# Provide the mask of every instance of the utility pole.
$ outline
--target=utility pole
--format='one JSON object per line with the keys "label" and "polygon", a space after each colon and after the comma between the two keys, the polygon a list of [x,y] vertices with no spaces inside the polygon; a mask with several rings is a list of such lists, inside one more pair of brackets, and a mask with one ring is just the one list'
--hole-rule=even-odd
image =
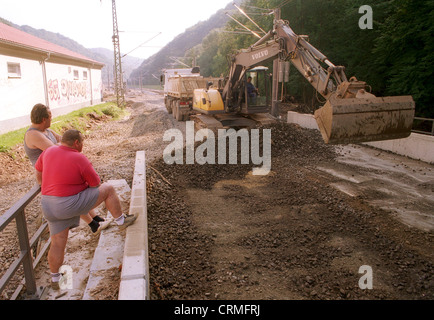
{"label": "utility pole", "polygon": [[117,21],[116,6],[115,0],[112,0],[112,5],[113,27],[113,34],[112,38],[114,46],[114,74],[115,90],[117,102],[118,107],[122,108],[125,106],[124,87],[123,83],[122,66],[120,51],[119,34]]}

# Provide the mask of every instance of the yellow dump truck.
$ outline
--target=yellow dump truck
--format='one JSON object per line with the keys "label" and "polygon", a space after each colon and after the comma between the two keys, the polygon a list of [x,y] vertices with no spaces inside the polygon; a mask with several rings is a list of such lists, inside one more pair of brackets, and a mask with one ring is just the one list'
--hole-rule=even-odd
{"label": "yellow dump truck", "polygon": [[161,82],[164,83],[164,98],[165,106],[169,114],[173,114],[174,118],[179,121],[187,121],[192,108],[193,104],[193,93],[195,89],[206,89],[211,84],[217,83],[220,80],[216,78],[205,78],[200,75],[200,71],[198,67],[193,68],[175,69],[167,69],[163,70],[163,74],[161,77]]}

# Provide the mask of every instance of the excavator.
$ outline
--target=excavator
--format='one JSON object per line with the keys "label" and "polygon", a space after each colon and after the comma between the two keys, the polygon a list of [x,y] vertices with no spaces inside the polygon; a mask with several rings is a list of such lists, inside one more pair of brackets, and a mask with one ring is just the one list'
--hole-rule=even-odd
{"label": "excavator", "polygon": [[[278,61],[277,65],[292,64],[323,98],[326,103],[313,113],[325,144],[336,144],[356,143],[404,138],[410,136],[415,110],[415,103],[411,96],[377,97],[368,91],[369,85],[352,77],[348,79],[345,73],[345,67],[335,65],[321,52],[308,42],[307,36],[297,35],[291,28],[288,22],[280,19],[274,19],[273,29],[247,49],[242,49],[232,56],[229,75],[221,85],[194,90],[192,109],[198,113],[197,119],[210,126],[218,123],[229,126],[239,124],[241,119],[245,119],[270,112],[276,100],[275,88],[277,81],[270,77],[277,77],[275,67],[271,76],[267,68],[262,66],[269,61]],[[256,92],[252,94],[250,82],[253,78]]]}

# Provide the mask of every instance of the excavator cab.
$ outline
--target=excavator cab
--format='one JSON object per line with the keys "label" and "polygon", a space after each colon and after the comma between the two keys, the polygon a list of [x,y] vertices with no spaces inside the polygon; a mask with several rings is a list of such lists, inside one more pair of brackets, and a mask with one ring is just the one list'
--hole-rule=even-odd
{"label": "excavator cab", "polygon": [[266,113],[270,112],[271,108],[271,79],[268,73],[268,68],[260,66],[249,70],[245,73],[244,78],[244,89],[242,93],[244,97],[241,104],[241,113],[245,114],[262,113]]}

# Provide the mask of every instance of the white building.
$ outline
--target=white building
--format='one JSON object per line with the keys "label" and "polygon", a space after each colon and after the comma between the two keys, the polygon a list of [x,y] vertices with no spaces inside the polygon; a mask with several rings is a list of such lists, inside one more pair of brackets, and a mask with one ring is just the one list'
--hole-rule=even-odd
{"label": "white building", "polygon": [[81,107],[100,103],[102,99],[102,85],[101,70],[104,64],[49,42],[36,37],[4,24],[0,22],[0,134],[30,125],[30,112],[35,104],[42,103],[50,107],[53,117],[73,111]]}

